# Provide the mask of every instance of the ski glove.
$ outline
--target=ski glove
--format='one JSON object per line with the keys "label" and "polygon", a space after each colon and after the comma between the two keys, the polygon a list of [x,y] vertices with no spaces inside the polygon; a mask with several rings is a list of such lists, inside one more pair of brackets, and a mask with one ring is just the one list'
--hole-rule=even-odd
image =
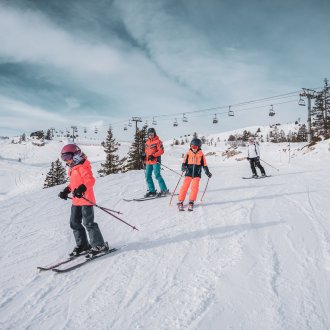
{"label": "ski glove", "polygon": [[250,161],[250,158],[249,157],[245,158],[249,161]]}
{"label": "ski glove", "polygon": [[84,193],[87,189],[85,185],[83,184],[81,184],[78,188],[74,189],[73,194],[74,197],[78,198],[82,198],[82,197]]}
{"label": "ski glove", "polygon": [[142,154],[141,155],[141,160],[144,161],[145,161],[146,157],[146,154],[144,153]]}
{"label": "ski glove", "polygon": [[69,193],[71,192],[69,187],[66,187],[65,189],[58,194],[58,198],[59,197],[62,199],[67,200],[68,196]]}
{"label": "ski glove", "polygon": [[186,171],[187,167],[185,163],[183,163],[181,167],[181,171],[184,172]]}
{"label": "ski glove", "polygon": [[205,165],[204,170],[206,175],[210,178],[212,177],[212,175],[209,171],[208,167],[206,166]]}
{"label": "ski glove", "polygon": [[155,160],[155,157],[153,155],[149,155],[148,158],[149,161],[151,161]]}
{"label": "ski glove", "polygon": [[260,157],[258,155],[256,158],[257,161],[260,161]]}

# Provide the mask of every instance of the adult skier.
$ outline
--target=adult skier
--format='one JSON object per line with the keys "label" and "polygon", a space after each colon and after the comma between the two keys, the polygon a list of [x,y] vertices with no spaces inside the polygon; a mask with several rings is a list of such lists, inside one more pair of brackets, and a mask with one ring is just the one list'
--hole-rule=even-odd
{"label": "adult skier", "polygon": [[[69,194],[72,192],[73,197],[72,202],[70,222],[70,226],[73,231],[74,237],[76,242],[76,246],[70,254],[70,256],[75,256],[87,251],[89,256],[94,256],[98,254],[109,250],[108,243],[103,241],[104,240],[98,225],[94,220],[94,214],[93,205],[83,198],[84,197],[94,204],[96,204],[93,188],[95,182],[90,163],[86,156],[76,144],[67,144],[62,148],[61,157],[68,167],[68,174],[70,181],[68,186],[57,195],[62,199],[67,200]],[[90,242],[88,240],[86,232],[86,228],[87,230]]]}
{"label": "adult skier", "polygon": [[182,172],[185,172],[185,178],[182,186],[180,190],[177,203],[179,210],[183,210],[183,203],[190,185],[191,185],[191,191],[189,197],[188,212],[193,210],[194,203],[197,197],[199,189],[199,184],[201,177],[201,172],[202,166],[205,173],[209,178],[213,177],[209,170],[207,164],[205,156],[202,151],[201,148],[202,143],[200,139],[195,138],[191,141],[189,150],[184,157],[184,160],[181,168]]}
{"label": "adult skier", "polygon": [[258,178],[258,173],[257,175],[256,167],[258,167],[261,172],[262,177],[263,176],[267,176],[263,167],[260,163],[260,152],[258,143],[256,143],[253,136],[249,136],[248,141],[247,159],[250,163],[250,166],[253,174],[252,177],[254,178]]}
{"label": "adult skier", "polygon": [[[145,197],[149,197],[159,195],[157,196],[164,196],[169,193],[167,187],[163,178],[162,177],[160,172],[161,168],[161,156],[164,152],[163,142],[158,137],[154,128],[148,128],[147,132],[148,138],[145,144],[145,153],[142,157],[145,162],[146,166],[145,177],[146,175],[146,180],[148,187],[148,191],[145,195]],[[154,172],[155,177],[157,180],[159,185],[160,191],[157,195],[157,193],[152,177],[152,172]]]}

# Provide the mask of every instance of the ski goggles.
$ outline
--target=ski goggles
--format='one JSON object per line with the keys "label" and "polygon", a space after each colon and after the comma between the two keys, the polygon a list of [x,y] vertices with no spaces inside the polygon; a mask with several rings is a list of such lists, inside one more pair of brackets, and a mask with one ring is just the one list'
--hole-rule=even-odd
{"label": "ski goggles", "polygon": [[62,153],[61,155],[61,159],[64,161],[72,160],[73,158],[73,153],[69,152],[65,153]]}

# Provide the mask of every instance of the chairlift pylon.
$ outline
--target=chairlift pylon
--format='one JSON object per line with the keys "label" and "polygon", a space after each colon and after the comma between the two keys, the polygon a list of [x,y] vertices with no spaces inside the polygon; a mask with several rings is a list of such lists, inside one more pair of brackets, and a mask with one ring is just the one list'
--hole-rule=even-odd
{"label": "chairlift pylon", "polygon": [[213,124],[217,124],[218,122],[217,116],[215,113],[213,120]]}

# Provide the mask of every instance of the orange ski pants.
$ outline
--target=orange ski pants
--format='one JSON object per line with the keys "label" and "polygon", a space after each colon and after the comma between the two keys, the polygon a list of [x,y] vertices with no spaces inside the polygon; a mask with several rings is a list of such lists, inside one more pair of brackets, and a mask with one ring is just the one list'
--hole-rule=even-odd
{"label": "orange ski pants", "polygon": [[188,190],[191,183],[191,189],[189,199],[189,201],[195,201],[197,197],[199,189],[199,187],[200,177],[196,177],[192,178],[193,177],[186,176],[184,180],[183,184],[180,190],[178,198],[179,201],[184,201]]}

